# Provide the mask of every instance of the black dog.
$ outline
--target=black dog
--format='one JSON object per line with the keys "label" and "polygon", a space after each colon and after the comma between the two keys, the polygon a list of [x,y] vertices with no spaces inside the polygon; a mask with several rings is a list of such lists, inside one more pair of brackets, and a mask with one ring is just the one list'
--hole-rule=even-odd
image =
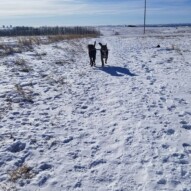
{"label": "black dog", "polygon": [[95,45],[96,47],[96,42],[95,40],[94,45],[93,44],[89,44],[88,47],[89,56],[90,60],[90,64],[91,66],[95,66],[96,54],[96,50]]}
{"label": "black dog", "polygon": [[99,43],[99,44],[101,47],[100,51],[101,55],[102,67],[104,66],[104,58],[105,60],[105,65],[107,62],[108,56],[108,52],[107,43],[106,45],[102,45],[102,43]]}

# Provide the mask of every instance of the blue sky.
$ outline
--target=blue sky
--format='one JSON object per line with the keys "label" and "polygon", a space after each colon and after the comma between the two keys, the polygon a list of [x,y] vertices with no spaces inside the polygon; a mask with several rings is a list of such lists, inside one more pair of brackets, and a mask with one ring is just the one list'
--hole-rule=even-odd
{"label": "blue sky", "polygon": [[[143,24],[144,4],[144,0],[0,0],[0,25],[12,25],[43,26],[48,25],[52,26],[61,25],[106,25],[129,24]],[[181,23],[191,23],[191,0],[147,0],[147,24],[158,24]]]}

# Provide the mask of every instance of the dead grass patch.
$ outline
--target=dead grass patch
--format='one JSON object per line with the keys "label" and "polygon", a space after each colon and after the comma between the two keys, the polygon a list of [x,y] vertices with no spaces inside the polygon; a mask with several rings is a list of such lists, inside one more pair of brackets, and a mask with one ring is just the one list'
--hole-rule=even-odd
{"label": "dead grass patch", "polygon": [[13,55],[15,53],[22,53],[22,51],[20,47],[13,46],[4,44],[1,44],[0,47],[0,56],[4,56]]}
{"label": "dead grass patch", "polygon": [[29,72],[33,70],[28,66],[27,65],[26,60],[25,60],[22,58],[18,58],[15,60],[15,64],[20,67],[19,71],[23,72],[27,72],[28,73]]}
{"label": "dead grass patch", "polygon": [[11,182],[15,182],[19,179],[32,179],[34,177],[34,173],[30,170],[32,170],[32,168],[25,164],[24,165],[18,168],[17,169],[10,172],[9,173],[10,178]]}
{"label": "dead grass patch", "polygon": [[65,40],[69,40],[83,38],[94,38],[98,36],[99,35],[92,34],[94,35],[90,34],[92,35],[85,34],[87,35],[54,35],[48,36],[48,42],[51,43],[57,42]]}
{"label": "dead grass patch", "polygon": [[16,84],[15,87],[18,94],[21,95],[24,100],[29,102],[33,103],[32,96],[31,97],[31,92],[28,92],[23,89],[19,84]]}
{"label": "dead grass patch", "polygon": [[12,110],[12,101],[7,98],[5,101],[7,101],[2,105],[0,107],[0,120],[3,119],[4,115],[5,117],[7,113]]}
{"label": "dead grass patch", "polygon": [[3,191],[19,191],[13,183],[4,183],[2,184],[1,182],[0,186],[0,190]]}
{"label": "dead grass patch", "polygon": [[36,59],[42,60],[42,57],[47,55],[47,53],[45,52],[40,53],[40,52],[35,51],[35,55],[34,56],[38,58]]}
{"label": "dead grass patch", "polygon": [[176,45],[172,44],[172,50],[176,51],[179,55],[183,56],[181,49]]}
{"label": "dead grass patch", "polygon": [[[35,45],[48,44],[58,42],[65,40],[79,39],[82,38],[94,38],[99,36],[100,35],[92,34],[80,35],[74,34],[76,35],[52,35],[41,37],[31,36],[21,37],[17,37],[17,42],[14,44],[5,44],[1,43],[0,46],[0,56],[7,56],[12,55],[16,53],[20,53],[28,51],[33,51]],[[47,55],[46,54],[46,53],[42,55],[41,56]]]}
{"label": "dead grass patch", "polygon": [[19,37],[18,39],[18,43],[20,46],[29,47],[30,48],[34,45],[40,45],[42,43],[42,39],[39,37],[31,36],[27,36],[29,37]]}
{"label": "dead grass patch", "polygon": [[15,62],[15,64],[21,66],[26,65],[26,61],[22,58],[18,58]]}

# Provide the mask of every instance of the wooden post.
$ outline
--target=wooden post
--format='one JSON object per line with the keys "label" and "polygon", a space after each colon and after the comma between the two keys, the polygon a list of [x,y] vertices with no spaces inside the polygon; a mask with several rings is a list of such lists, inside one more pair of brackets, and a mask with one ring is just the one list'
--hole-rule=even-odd
{"label": "wooden post", "polygon": [[146,23],[146,0],[145,1],[144,14],[144,33],[145,35],[145,31],[146,25],[145,27]]}

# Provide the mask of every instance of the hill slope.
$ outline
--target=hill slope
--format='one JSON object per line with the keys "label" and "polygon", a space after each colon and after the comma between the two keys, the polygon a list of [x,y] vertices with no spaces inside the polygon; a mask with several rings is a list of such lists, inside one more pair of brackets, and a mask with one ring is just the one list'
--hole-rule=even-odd
{"label": "hill slope", "polygon": [[[191,58],[190,54],[191,42],[186,35],[176,37],[168,35],[167,37],[153,36],[109,36],[90,40],[100,42],[107,43],[110,50],[108,64],[102,69],[98,51],[97,58],[97,67],[90,68],[87,52],[88,39],[72,40],[49,45],[42,45],[35,47],[35,51],[27,52],[4,58],[0,64],[0,117],[1,121],[0,126],[1,133],[0,138],[0,187],[12,186],[24,191],[40,190],[51,191],[66,190],[135,191],[171,190],[184,191],[191,190],[191,143],[190,139],[191,133],[191,74]],[[29,170],[22,170],[23,166]],[[22,171],[20,177],[18,169]],[[160,48],[155,47],[160,43]]]}

